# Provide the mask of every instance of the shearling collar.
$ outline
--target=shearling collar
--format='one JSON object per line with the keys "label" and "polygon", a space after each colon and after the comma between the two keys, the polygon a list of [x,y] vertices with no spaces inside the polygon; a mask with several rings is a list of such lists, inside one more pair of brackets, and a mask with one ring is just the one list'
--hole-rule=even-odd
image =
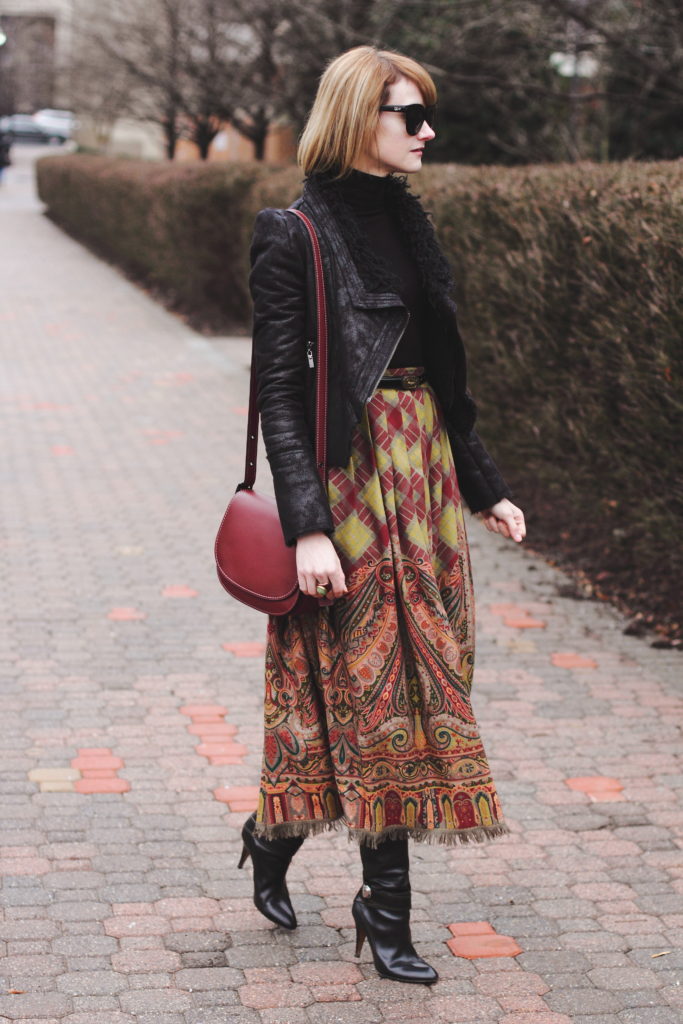
{"label": "shearling collar", "polygon": [[[431,220],[423,208],[417,195],[411,192],[406,177],[390,175],[386,180],[386,203],[416,260],[421,281],[431,305],[441,311],[453,284],[451,271],[437,240]],[[315,201],[326,206],[349,250],[351,258],[366,289],[370,292],[398,293],[398,282],[390,267],[376,254],[360,229],[353,211],[344,199],[343,190],[330,173],[323,174],[315,173],[305,179],[303,199],[315,197]]]}

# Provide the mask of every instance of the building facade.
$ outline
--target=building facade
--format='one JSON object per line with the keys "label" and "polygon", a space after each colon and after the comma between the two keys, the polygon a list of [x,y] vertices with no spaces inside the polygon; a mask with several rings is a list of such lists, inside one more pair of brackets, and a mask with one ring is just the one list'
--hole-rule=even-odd
{"label": "building facade", "polygon": [[68,105],[69,98],[66,91],[64,78],[59,71],[68,64],[72,50],[74,0],[0,0],[0,27],[4,41],[0,49],[0,113],[31,113],[43,107],[60,107]]}
{"label": "building facade", "polygon": [[[79,48],[84,20],[105,14],[108,6],[117,0],[0,0],[0,40],[6,39],[0,47],[0,115],[19,113],[31,114],[42,108],[74,109],[79,121],[77,141],[87,148],[109,154],[162,160],[165,152],[163,133],[157,123],[125,116],[123,109],[111,101],[116,91],[107,88],[105,75],[85,91],[88,98],[87,109],[79,109],[78,97],[84,95],[84,87],[73,81],[73,65],[79,63]],[[210,147],[209,160],[238,162],[254,159],[254,145],[230,125],[224,124]],[[289,125],[281,124],[272,127],[265,142],[265,160],[277,163],[289,163],[295,158],[295,140]],[[199,159],[197,147],[182,138],[178,143],[176,158],[183,162]],[[95,99],[101,92],[105,98],[99,110]]]}

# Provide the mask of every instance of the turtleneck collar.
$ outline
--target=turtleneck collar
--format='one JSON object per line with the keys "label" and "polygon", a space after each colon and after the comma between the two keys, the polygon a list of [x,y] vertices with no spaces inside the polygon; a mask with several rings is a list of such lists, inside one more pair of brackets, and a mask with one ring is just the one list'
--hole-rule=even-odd
{"label": "turtleneck collar", "polygon": [[374,175],[353,168],[347,177],[336,181],[334,185],[350,208],[359,216],[364,217],[376,215],[385,209],[392,191],[392,183],[391,175],[382,176]]}

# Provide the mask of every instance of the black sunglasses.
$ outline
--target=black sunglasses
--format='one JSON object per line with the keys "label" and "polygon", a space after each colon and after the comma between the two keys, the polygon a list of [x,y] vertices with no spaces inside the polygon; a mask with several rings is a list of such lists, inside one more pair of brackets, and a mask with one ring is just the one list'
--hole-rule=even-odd
{"label": "black sunglasses", "polygon": [[419,103],[404,105],[383,105],[379,107],[380,111],[390,111],[403,113],[405,118],[407,133],[412,136],[417,135],[426,120],[428,126],[433,127],[436,110],[436,105],[425,106]]}

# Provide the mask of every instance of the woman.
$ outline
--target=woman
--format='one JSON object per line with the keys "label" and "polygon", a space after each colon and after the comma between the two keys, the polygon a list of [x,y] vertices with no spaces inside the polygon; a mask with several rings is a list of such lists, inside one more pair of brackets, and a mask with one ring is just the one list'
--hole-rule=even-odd
{"label": "woman", "polygon": [[9,133],[5,133],[1,127],[0,130],[0,184],[2,181],[5,168],[11,165],[11,159],[10,155],[11,145],[11,136]]}
{"label": "woman", "polygon": [[295,546],[299,584],[304,593],[323,595],[318,612],[269,619],[266,659],[265,740],[259,807],[244,826],[242,860],[253,857],[256,906],[270,919],[290,929],[297,926],[284,875],[304,836],[342,826],[359,842],[364,882],[352,905],[357,937],[356,956],[367,936],[379,974],[406,982],[433,983],[437,972],[416,954],[411,942],[408,838],[451,843],[494,838],[507,832],[469,699],[473,665],[474,615],[471,575],[461,496],[489,529],[520,542],[525,534],[524,517],[473,428],[476,410],[466,386],[465,355],[449,292],[451,275],[425,212],[400,176],[420,170],[424,147],[434,136],[435,85],[426,70],[406,56],[359,46],[335,59],[326,69],[298,149],[306,177],[303,196],[295,203],[314,223],[322,251],[329,320],[328,488],[321,483],[313,455],[315,368],[315,287],[309,241],[300,219],[283,210],[265,209],[257,216],[251,253],[255,357],[262,428],[285,540]]}

